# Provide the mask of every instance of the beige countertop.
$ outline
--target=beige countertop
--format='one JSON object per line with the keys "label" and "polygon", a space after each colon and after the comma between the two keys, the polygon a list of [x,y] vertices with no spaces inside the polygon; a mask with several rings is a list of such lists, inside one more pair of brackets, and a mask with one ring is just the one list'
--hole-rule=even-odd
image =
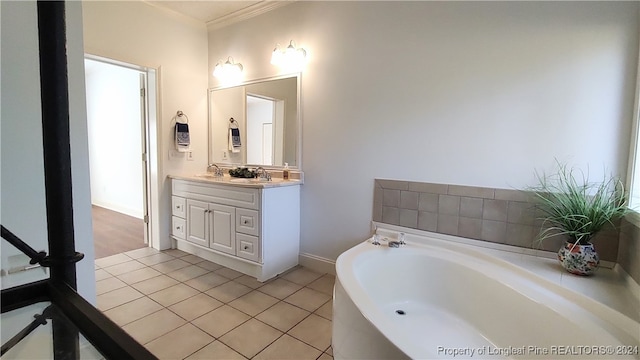
{"label": "beige countertop", "polygon": [[284,179],[275,177],[270,181],[266,181],[255,179],[232,178],[227,173],[222,177],[215,177],[210,174],[197,174],[193,175],[169,175],[169,178],[180,180],[193,181],[202,183],[250,188],[268,188],[288,186],[294,186],[303,184],[303,181],[296,179],[282,180]]}

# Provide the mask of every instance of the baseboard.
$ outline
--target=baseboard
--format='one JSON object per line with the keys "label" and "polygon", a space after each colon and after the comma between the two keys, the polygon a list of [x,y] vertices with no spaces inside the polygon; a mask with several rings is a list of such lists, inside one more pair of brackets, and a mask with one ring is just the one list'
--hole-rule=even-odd
{"label": "baseboard", "polygon": [[133,217],[140,219],[143,219],[142,211],[138,209],[134,209],[123,206],[113,203],[107,202],[103,202],[99,200],[93,200],[91,204],[100,207],[120,213]]}
{"label": "baseboard", "polygon": [[327,273],[335,275],[336,273],[335,265],[335,261],[333,260],[306,253],[299,253],[299,264],[317,272],[323,273]]}

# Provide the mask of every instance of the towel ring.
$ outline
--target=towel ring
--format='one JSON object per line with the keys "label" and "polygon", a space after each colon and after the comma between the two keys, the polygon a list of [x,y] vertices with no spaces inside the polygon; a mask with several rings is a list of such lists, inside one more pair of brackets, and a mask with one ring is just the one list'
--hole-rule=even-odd
{"label": "towel ring", "polygon": [[[232,116],[229,120],[230,124],[229,123],[229,128],[233,128],[237,129],[239,128],[238,123]],[[234,126],[236,127],[233,127]]]}
{"label": "towel ring", "polygon": [[186,120],[185,124],[188,124],[189,122],[188,116],[185,114],[180,110],[178,110],[175,118],[177,123],[179,122],[178,119],[184,117]]}

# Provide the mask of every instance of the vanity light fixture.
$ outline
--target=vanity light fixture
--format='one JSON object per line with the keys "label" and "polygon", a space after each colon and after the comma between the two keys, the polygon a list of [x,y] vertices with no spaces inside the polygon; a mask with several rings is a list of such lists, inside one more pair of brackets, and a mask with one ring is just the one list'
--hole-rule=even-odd
{"label": "vanity light fixture", "polygon": [[277,44],[273,51],[271,59],[271,64],[284,68],[291,69],[295,69],[300,68],[303,64],[306,57],[306,50],[302,48],[296,48],[295,42],[292,39],[286,49],[281,50],[279,44]]}
{"label": "vanity light fixture", "polygon": [[226,62],[223,63],[221,59],[216,65],[213,72],[213,76],[219,79],[225,83],[238,82],[241,78],[243,68],[242,64],[234,62],[233,57],[229,56]]}

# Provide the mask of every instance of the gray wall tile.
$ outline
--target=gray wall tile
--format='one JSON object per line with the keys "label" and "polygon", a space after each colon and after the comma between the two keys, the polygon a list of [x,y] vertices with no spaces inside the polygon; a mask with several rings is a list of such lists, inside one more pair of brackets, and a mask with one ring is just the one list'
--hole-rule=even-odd
{"label": "gray wall tile", "polygon": [[418,216],[418,229],[427,231],[436,232],[437,230],[437,224],[438,214],[434,212],[429,212],[419,211]]}
{"label": "gray wall tile", "polygon": [[439,195],[430,193],[420,193],[419,198],[419,203],[418,210],[423,211],[436,212],[438,211],[438,207]]}
{"label": "gray wall tile", "polygon": [[372,217],[373,221],[380,222],[382,221],[382,209],[383,207],[381,203],[374,202],[373,207],[373,215]]}
{"label": "gray wall tile", "polygon": [[456,196],[446,195],[439,195],[438,206],[438,213],[446,215],[459,215],[460,197]]}
{"label": "gray wall tile", "polygon": [[382,204],[385,206],[398,207],[400,203],[400,190],[384,189],[383,192],[383,200]]}
{"label": "gray wall tile", "polygon": [[534,225],[535,215],[535,205],[531,203],[514,201],[509,201],[507,207],[507,223],[530,225]]}
{"label": "gray wall tile", "polygon": [[400,194],[400,205],[399,207],[403,209],[416,210],[418,209],[419,197],[420,193],[416,192],[408,191],[401,191]]}
{"label": "gray wall tile", "polygon": [[437,229],[436,231],[440,233],[453,235],[457,235],[458,227],[458,223],[459,217],[456,215],[448,215],[440,213],[439,212],[437,220]]}
{"label": "gray wall tile", "polygon": [[383,202],[383,189],[380,187],[374,187],[374,203],[378,203],[382,204]]}
{"label": "gray wall tile", "polygon": [[516,201],[525,202],[532,202],[533,198],[530,192],[520,190],[504,189],[495,189],[495,199],[498,200]]}
{"label": "gray wall tile", "polygon": [[490,188],[477,187],[456,185],[449,185],[448,192],[449,195],[455,195],[460,196],[473,197],[487,199],[494,199],[494,189]]}
{"label": "gray wall tile", "polygon": [[409,182],[408,186],[408,190],[413,191],[426,193],[443,194],[447,194],[448,190],[448,184],[423,183],[417,182]]}
{"label": "gray wall tile", "polygon": [[481,239],[487,241],[499,243],[505,243],[506,239],[506,222],[490,220],[483,220],[482,223]]}
{"label": "gray wall tile", "polygon": [[458,225],[458,236],[474,239],[480,239],[481,237],[482,223],[481,219],[474,218],[460,217]]}
{"label": "gray wall tile", "polygon": [[382,222],[389,224],[395,225],[399,225],[399,209],[394,207],[391,207],[383,206],[382,211]]}
{"label": "gray wall tile", "polygon": [[418,224],[418,210],[400,209],[399,212],[399,222],[400,226],[403,226],[413,228],[417,228]]}
{"label": "gray wall tile", "polygon": [[537,233],[532,225],[528,225],[507,223],[506,230],[506,244],[522,247],[530,248],[533,246],[534,238]]}
{"label": "gray wall tile", "polygon": [[493,220],[507,222],[507,201],[501,200],[497,200],[485,199],[483,205],[483,219],[489,220]]}
{"label": "gray wall tile", "polygon": [[483,199],[479,198],[465,197],[460,197],[460,205],[459,216],[480,219],[482,218],[483,210]]}
{"label": "gray wall tile", "polygon": [[376,180],[381,187],[385,189],[404,190],[408,190],[408,182],[406,181],[391,180],[383,179],[376,179]]}

